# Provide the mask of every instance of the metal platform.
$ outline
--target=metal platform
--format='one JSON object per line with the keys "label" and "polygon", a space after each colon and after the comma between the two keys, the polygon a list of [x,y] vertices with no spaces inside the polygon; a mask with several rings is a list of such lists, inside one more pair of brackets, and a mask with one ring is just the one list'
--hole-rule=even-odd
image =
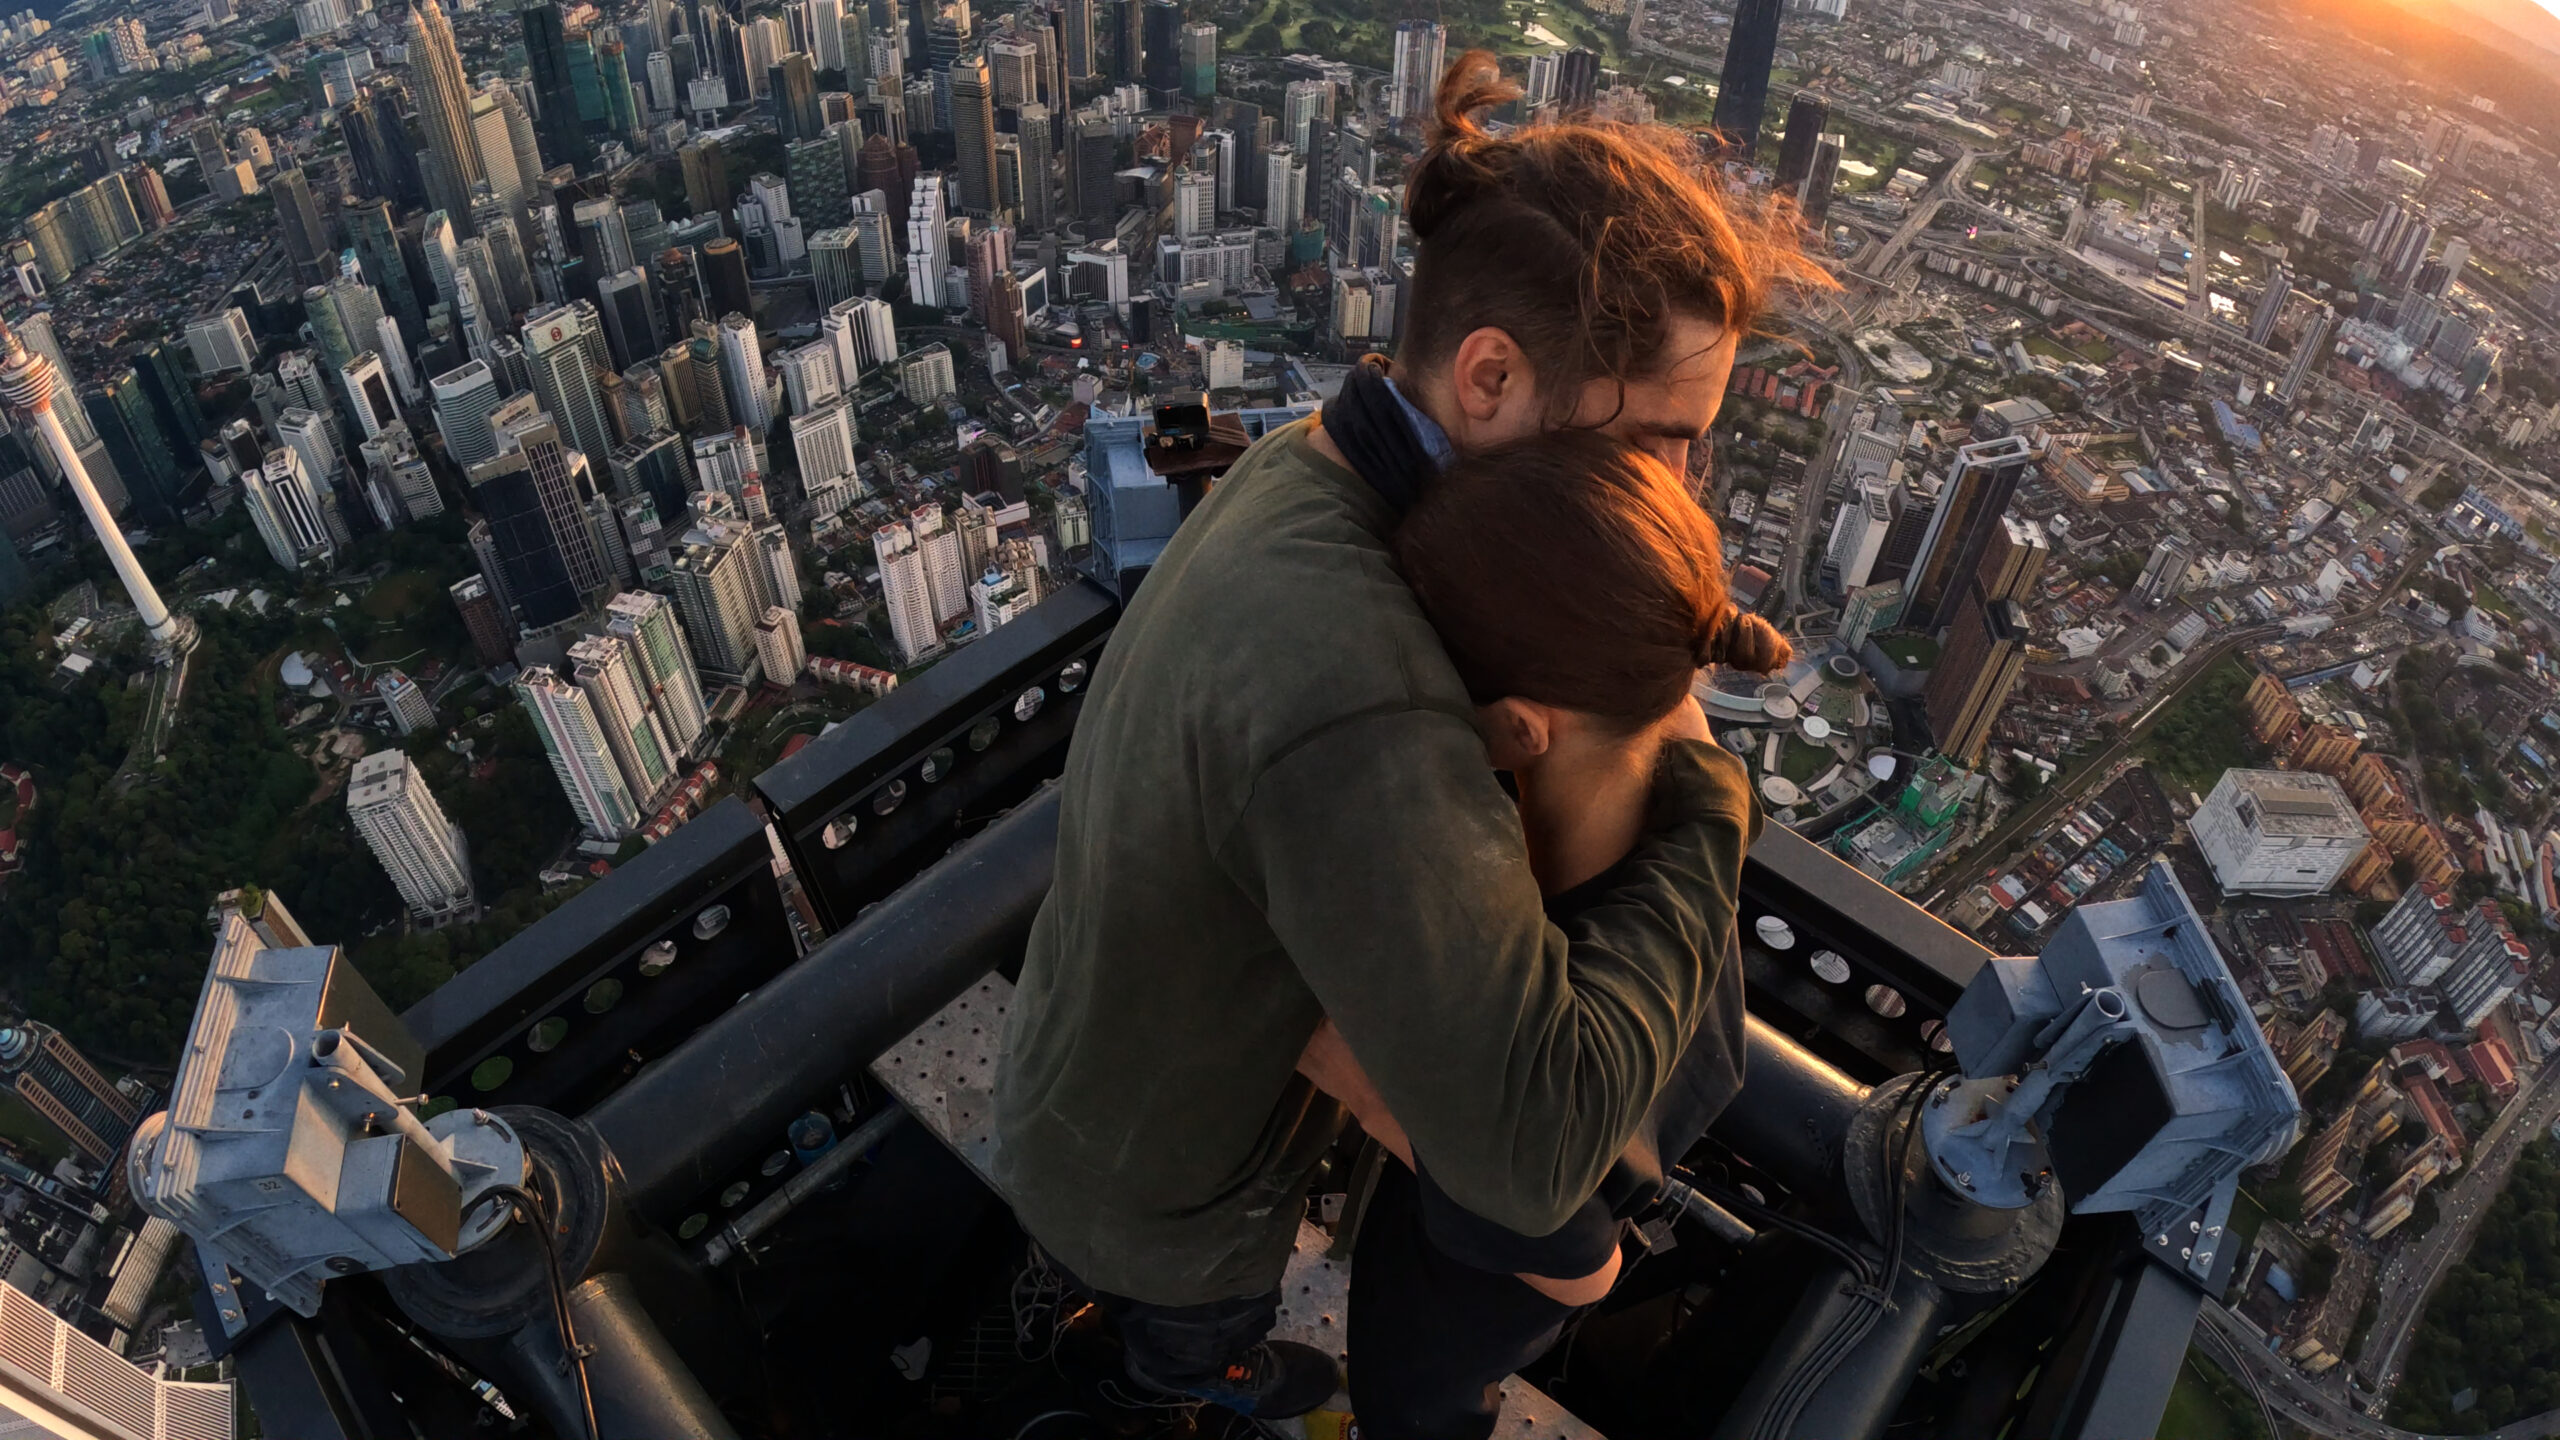
{"label": "metal platform", "polygon": [[[1002,976],[989,975],[874,1061],[870,1073],[992,1188],[995,1141],[992,1091],[1004,1020],[1014,989]],[[1303,1220],[1282,1284],[1283,1298],[1275,1338],[1308,1344],[1346,1358],[1350,1265],[1326,1257],[1333,1238]],[[1520,1440],[1600,1440],[1599,1434],[1538,1389],[1516,1377],[1504,1383],[1504,1408],[1495,1434]],[[1285,1435],[1304,1434],[1295,1421],[1271,1427]]]}

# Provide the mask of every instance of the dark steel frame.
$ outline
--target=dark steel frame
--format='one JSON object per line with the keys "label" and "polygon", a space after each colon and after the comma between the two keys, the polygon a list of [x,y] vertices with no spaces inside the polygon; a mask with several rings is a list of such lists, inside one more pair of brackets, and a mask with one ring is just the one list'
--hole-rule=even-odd
{"label": "dark steel frame", "polygon": [[[863,1083],[864,1064],[991,970],[1011,967],[1048,881],[1056,838],[1055,790],[1081,699],[1119,610],[1106,591],[1083,583],[952,656],[753,781],[754,801],[726,800],[509,941],[403,1016],[428,1053],[429,1094],[474,1104],[539,1104],[588,1118],[608,1138],[640,1209],[668,1229],[743,1208],[780,1183],[755,1163],[791,1116]],[[1742,944],[1758,1036],[1838,1075],[1808,1074],[1808,1103],[1827,1110],[1840,1084],[1869,1085],[1924,1063],[1938,1022],[1989,952],[1811,843],[1772,825],[1756,844],[1744,873]],[[2101,1222],[2078,1222],[2071,1324],[2043,1350],[2011,1433],[2021,1439],[2109,1440],[2152,1433],[2202,1297]],[[252,1404],[314,1440],[386,1433],[362,1394],[363,1330],[331,1305],[313,1322],[281,1312],[237,1344]],[[825,937],[801,954],[785,870],[803,891]],[[1808,963],[1823,950],[1848,963],[1847,983],[1822,981]],[[713,906],[728,906],[728,924],[703,938],[696,925]],[[1737,1148],[1760,1148],[1747,1125],[1719,1130]],[[1790,945],[1764,943],[1762,918],[1783,922]],[[674,962],[641,972],[662,941],[676,945]],[[601,1008],[587,1003],[609,981],[620,998]],[[1014,708],[1036,690],[1039,708],[1025,720]],[[1780,1169],[1822,1162],[1798,1151]]]}

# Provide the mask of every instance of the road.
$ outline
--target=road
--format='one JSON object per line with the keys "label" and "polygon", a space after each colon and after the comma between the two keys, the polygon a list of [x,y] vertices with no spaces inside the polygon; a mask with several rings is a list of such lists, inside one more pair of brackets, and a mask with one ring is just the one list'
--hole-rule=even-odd
{"label": "road", "polygon": [[[2203,1308],[2200,1335],[2211,1329],[2224,1344],[2213,1346],[2216,1363],[2227,1363],[2232,1356],[2247,1369],[2246,1379],[2261,1402],[2314,1435],[2330,1440],[2444,1440],[2399,1428],[2356,1411],[2343,1400],[2299,1373],[2290,1363],[2266,1349],[2262,1337],[2220,1304],[2208,1301]],[[2560,1410],[2524,1418],[2473,1440],[2553,1440],[2560,1435]]]}
{"label": "road", "polygon": [[2355,1364],[2378,1396],[2387,1402],[2400,1379],[2407,1345],[2438,1281],[2466,1252],[2481,1220],[2501,1190],[2521,1149],[2560,1117],[2560,1064],[2546,1064],[2518,1098],[2503,1109],[2473,1148],[2469,1164],[2456,1182],[2437,1191],[2439,1222],[2417,1245],[2401,1252],[2382,1270],[2376,1321]]}

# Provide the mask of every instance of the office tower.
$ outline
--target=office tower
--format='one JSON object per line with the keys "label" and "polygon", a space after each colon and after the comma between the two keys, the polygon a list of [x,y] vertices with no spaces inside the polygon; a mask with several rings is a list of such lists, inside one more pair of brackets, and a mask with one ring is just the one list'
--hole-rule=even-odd
{"label": "office tower", "polygon": [[706,709],[686,633],[678,618],[676,602],[656,593],[634,591],[615,596],[606,606],[607,630],[629,645],[649,694],[649,700],[671,752],[680,759],[692,755],[706,724]]}
{"label": "office tower", "polygon": [[394,523],[387,502],[395,499],[409,520],[427,519],[443,513],[444,503],[433,473],[418,450],[416,439],[405,422],[395,420],[377,435],[362,442],[357,448],[368,478],[368,498],[388,525]]}
{"label": "office tower", "polygon": [[517,397],[499,416],[500,443],[511,453],[521,454],[528,463],[530,480],[553,546],[580,596],[593,595],[610,585],[610,572],[584,507],[584,500],[594,492],[587,455],[571,449],[555,415],[534,408],[525,397]]}
{"label": "office tower", "polygon": [[121,1091],[54,1029],[38,1022],[26,1021],[0,1029],[0,1085],[61,1134],[91,1167],[117,1165],[141,1113],[141,1105]]}
{"label": "office tower", "polygon": [[598,286],[597,305],[615,365],[626,370],[656,356],[661,348],[662,327],[654,289],[646,272],[635,267],[605,276]]}
{"label": "office tower", "polygon": [[297,456],[315,497],[333,482],[341,462],[328,415],[295,405],[282,412],[274,427],[278,439]]}
{"label": "office tower", "polygon": [[579,122],[578,98],[569,60],[570,43],[565,34],[558,6],[551,0],[542,0],[519,9],[527,61],[531,70],[541,143],[546,160],[580,167],[593,160],[593,151]]}
{"label": "office tower", "polygon": [[2272,264],[2267,275],[2265,288],[2252,314],[2247,331],[2248,340],[2253,344],[2265,346],[2272,335],[2291,289],[2291,272],[2284,264]]}
{"label": "office tower", "polygon": [[612,197],[607,196],[578,200],[573,207],[573,221],[578,252],[589,262],[591,274],[608,275],[632,268],[635,254],[624,221],[621,207]]}
{"label": "office tower", "polygon": [[1066,80],[1079,83],[1096,78],[1097,41],[1096,24],[1097,0],[1067,0],[1056,13],[1057,22],[1063,31],[1063,61]]}
{"label": "office tower", "polygon": [[1264,223],[1286,237],[1294,234],[1304,216],[1308,176],[1305,162],[1289,147],[1283,146],[1275,149],[1265,157],[1266,187],[1264,198]]}
{"label": "office tower", "polygon": [[1434,114],[1434,97],[1445,63],[1446,28],[1434,21],[1416,19],[1399,22],[1395,32],[1392,76],[1388,92],[1389,119],[1395,123],[1423,124]]}
{"label": "office tower", "polygon": [[752,545],[744,529],[719,521],[706,521],[687,531],[670,562],[666,583],[677,604],[700,673],[726,683],[745,683],[756,667],[753,626],[764,607],[756,603],[761,586]]}
{"label": "office tower", "polygon": [[1720,75],[1720,88],[1711,120],[1729,154],[1748,161],[1756,152],[1783,8],[1783,0],[1738,0]]}
{"label": "office tower", "polygon": [[405,32],[420,133],[424,139],[426,188],[430,205],[452,216],[467,216],[473,187],[487,178],[470,126],[468,86],[450,24],[435,0],[415,0]]}
{"label": "office tower", "polygon": [[446,451],[458,468],[468,468],[496,456],[499,446],[490,420],[504,397],[487,362],[475,359],[430,381],[429,390],[437,428],[444,441]]}
{"label": "office tower", "polygon": [[597,458],[609,453],[615,443],[599,379],[608,366],[597,364],[597,352],[604,347],[594,312],[581,303],[536,312],[527,316],[521,335],[535,396],[553,420],[559,423],[570,445]]}
{"label": "office tower", "polygon": [[765,376],[760,342],[753,322],[736,313],[722,316],[717,334],[724,394],[732,424],[745,426],[761,437],[769,428],[773,419]]}
{"label": "office tower", "polygon": [[790,420],[790,434],[798,469],[805,491],[814,492],[827,485],[848,479],[855,471],[853,446],[857,433],[853,408],[849,400],[839,398],[798,413]]}
{"label": "office tower", "polygon": [[131,352],[133,371],[151,407],[163,435],[169,437],[181,451],[192,455],[195,442],[209,434],[209,428],[198,404],[193,382],[181,364],[175,344],[165,341],[150,341],[136,346]]}
{"label": "office tower", "polygon": [[1088,221],[1109,221],[1118,213],[1114,164],[1118,142],[1116,131],[1108,118],[1080,119],[1073,128],[1073,147],[1070,152],[1070,207],[1075,218]]}
{"label": "office tower", "polygon": [[[1600,57],[1596,52],[1578,48],[1567,51],[1562,58],[1557,78],[1556,102],[1567,116],[1587,112],[1592,106],[1597,94],[1600,71]],[[1760,4],[1762,0],[1749,0]]]}
{"label": "office tower", "polygon": [[1845,140],[1845,136],[1836,133],[1822,135],[1817,141],[1811,169],[1800,186],[1797,195],[1799,213],[1807,225],[1818,230],[1824,225],[1834,192]]}
{"label": "office tower", "polygon": [[617,27],[605,27],[592,33],[590,39],[598,86],[602,94],[605,129],[612,138],[626,143],[640,132],[640,107],[636,99],[629,54]]}
{"label": "office tower", "polygon": [[[530,183],[517,162],[506,112],[499,97],[507,93],[502,89],[494,93],[476,93],[469,102],[470,124],[475,143],[479,146],[490,201],[506,211],[519,208]],[[476,226],[479,210],[475,204],[473,220]]]}
{"label": "office tower", "polygon": [[650,704],[647,683],[630,648],[621,637],[607,634],[583,638],[569,646],[567,657],[578,686],[585,692],[601,732],[633,798],[643,808],[653,805],[678,776],[678,762]]}
{"label": "office tower", "polygon": [[1178,38],[1178,71],[1183,92],[1196,102],[1206,102],[1214,98],[1217,92],[1218,30],[1213,22],[1192,21],[1182,25]]}
{"label": "office tower", "polygon": [[[158,651],[164,657],[182,654],[193,647],[193,625],[171,615],[116,523],[112,512],[97,488],[54,403],[62,371],[51,355],[31,346],[20,332],[0,326],[0,402],[6,403],[12,419],[34,429],[53,458],[63,483],[73,492]],[[49,329],[38,337],[49,340]]]}
{"label": "office tower", "polygon": [[543,502],[530,455],[515,448],[471,467],[468,477],[474,504],[484,517],[493,567],[484,562],[484,573],[520,614],[524,625],[540,631],[577,617],[582,608],[582,592],[572,578]]}
{"label": "office tower", "polygon": [[2002,515],[1955,611],[1924,696],[1927,717],[1940,752],[1969,769],[1979,765],[1994,724],[2025,664],[2026,629],[2021,604],[2030,598],[2047,557],[2046,539],[2036,523]]}
{"label": "office tower", "polygon": [[678,157],[685,186],[688,208],[696,215],[725,215],[733,194],[729,184],[725,159],[718,141],[708,137],[695,137],[678,147]]}
{"label": "office tower", "polygon": [[949,76],[957,175],[962,209],[973,216],[991,215],[995,210],[994,151],[995,125],[991,86],[985,60],[973,55],[954,63]]}
{"label": "office tower", "polygon": [[995,106],[1001,109],[1017,109],[1023,104],[1036,102],[1043,90],[1038,68],[1039,47],[1028,39],[1007,33],[1000,33],[986,45],[985,60]]}
{"label": "office tower", "polygon": [[2032,464],[2037,450],[2027,437],[2015,434],[1965,445],[1958,450],[1910,567],[1904,623],[1914,629],[1933,630],[1946,624],[1961,599],[1966,579],[1977,570],[2023,477]]}
{"label": "office tower", "polygon": [[[347,806],[356,830],[393,881],[413,916],[431,925],[466,916],[477,908],[465,837],[460,827],[449,821],[409,757],[396,749],[365,756],[354,765],[348,777]],[[415,684],[400,677],[413,693]]]}
{"label": "office tower", "polygon": [[845,143],[836,134],[791,143],[786,152],[789,204],[804,233],[843,226],[849,220],[852,210]]}
{"label": "office tower", "polygon": [[790,686],[807,661],[797,616],[779,605],[767,609],[754,629],[760,668],[767,683],[780,687]]}
{"label": "office tower", "polygon": [[1800,92],[1790,101],[1774,182],[1777,192],[1800,191],[1813,171],[1818,145],[1829,116],[1827,100],[1810,92]]}
{"label": "office tower", "polygon": [[688,364],[696,406],[696,434],[724,434],[731,430],[731,414],[723,375],[719,342],[713,334],[697,332],[688,343]]}
{"label": "office tower", "polygon": [[1142,47],[1136,78],[1143,78],[1150,109],[1172,109],[1182,95],[1182,77],[1179,33],[1185,17],[1181,0],[1144,0]]}
{"label": "office tower", "polygon": [[831,307],[822,322],[822,333],[837,352],[839,378],[850,385],[898,356],[891,306],[876,297],[857,297]]}
{"label": "office tower", "polygon": [[239,478],[254,526],[279,567],[291,571],[315,565],[325,568],[333,564],[337,548],[322,511],[320,498],[297,450],[281,448],[267,452],[257,467],[242,470]]}
{"label": "office tower", "polygon": [[586,690],[566,681],[547,666],[533,666],[519,676],[513,687],[533,720],[547,756],[580,825],[591,837],[617,841],[629,835],[642,820]]}
{"label": "office tower", "polygon": [[807,238],[811,281],[817,302],[822,307],[831,306],[860,293],[863,285],[862,268],[853,230],[848,227],[837,227],[818,231]]}
{"label": "office tower", "polygon": [[357,419],[363,438],[371,439],[391,425],[400,423],[399,410],[392,396],[390,382],[380,356],[375,351],[367,350],[339,369],[339,379],[350,409]]}
{"label": "office tower", "polygon": [[2279,403],[2290,405],[2296,400],[2306,379],[2331,349],[2331,338],[2337,319],[2336,311],[2332,307],[2324,306],[2317,310],[2303,329],[2295,350],[2276,392]]}
{"label": "office tower", "polygon": [[306,283],[316,283],[328,271],[334,250],[303,168],[296,166],[279,171],[269,185],[286,254],[297,276]]}
{"label": "office tower", "polygon": [[699,268],[709,300],[709,308],[713,313],[753,315],[753,300],[744,254],[735,239],[721,238],[701,246]]}
{"label": "office tower", "polygon": [[1895,501],[1902,491],[1879,476],[1857,482],[1836,516],[1820,569],[1827,590],[1839,596],[1870,584],[1877,561],[1881,556],[1896,513]]}
{"label": "office tower", "polygon": [[1186,242],[1207,236],[1216,229],[1217,197],[1216,176],[1207,170],[1185,168],[1175,175],[1172,210],[1175,232],[1178,239]]}

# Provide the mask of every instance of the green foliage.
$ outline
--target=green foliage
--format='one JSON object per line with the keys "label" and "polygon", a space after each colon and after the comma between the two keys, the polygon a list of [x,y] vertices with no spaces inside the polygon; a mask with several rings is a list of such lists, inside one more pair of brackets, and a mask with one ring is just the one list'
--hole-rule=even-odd
{"label": "green foliage", "polygon": [[2206,794],[2226,769],[2249,766],[2257,756],[2246,725],[2242,701],[2252,681],[2252,671],[2235,657],[2221,660],[2156,720],[2148,734],[2146,752],[2171,787]]}
{"label": "green foliage", "polygon": [[[2560,1209],[2560,1158],[2549,1139],[2538,1139],[2521,1154],[2506,1186],[2483,1219],[2469,1254],[2446,1275],[2414,1338],[2391,1421],[2399,1427],[2428,1432],[2482,1433],[2524,1416],[2560,1407]],[[2475,1390],[2478,1402],[2466,1412],[2454,1413],[2451,1398],[2465,1389]]]}
{"label": "green foliage", "polygon": [[2442,476],[2429,486],[2418,498],[2417,504],[2422,509],[2432,512],[2437,511],[2453,503],[2461,494],[2464,487],[2459,476],[2449,473]]}

